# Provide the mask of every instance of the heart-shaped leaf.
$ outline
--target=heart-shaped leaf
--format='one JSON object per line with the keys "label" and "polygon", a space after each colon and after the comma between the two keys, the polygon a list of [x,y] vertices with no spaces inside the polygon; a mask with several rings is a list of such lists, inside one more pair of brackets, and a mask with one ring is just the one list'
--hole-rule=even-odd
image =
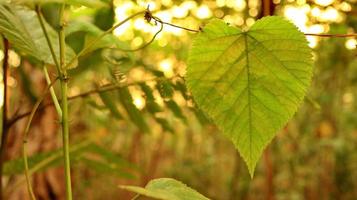
{"label": "heart-shaped leaf", "polygon": [[293,116],[304,97],[312,76],[312,53],[303,34],[291,23],[281,17],[266,17],[257,21],[248,31],[243,31],[235,27],[230,26],[221,20],[213,19],[194,40],[192,49],[189,54],[187,74],[187,85],[199,107],[203,110],[232,141],[245,161],[252,177],[257,162],[261,155],[263,150],[276,134],[287,122]]}

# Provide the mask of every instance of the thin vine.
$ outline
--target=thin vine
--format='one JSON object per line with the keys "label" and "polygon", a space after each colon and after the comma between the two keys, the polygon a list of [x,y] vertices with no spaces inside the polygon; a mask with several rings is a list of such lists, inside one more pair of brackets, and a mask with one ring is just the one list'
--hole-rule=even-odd
{"label": "thin vine", "polygon": [[29,193],[32,200],[36,200],[36,198],[32,189],[32,185],[30,179],[28,163],[27,154],[28,132],[29,134],[30,127],[35,114],[43,100],[49,91],[49,90],[56,81],[57,79],[50,84],[46,87],[45,91],[36,102],[32,109],[27,123],[26,126],[23,137],[23,144],[22,148],[23,158],[24,163],[26,180],[27,184],[27,188]]}

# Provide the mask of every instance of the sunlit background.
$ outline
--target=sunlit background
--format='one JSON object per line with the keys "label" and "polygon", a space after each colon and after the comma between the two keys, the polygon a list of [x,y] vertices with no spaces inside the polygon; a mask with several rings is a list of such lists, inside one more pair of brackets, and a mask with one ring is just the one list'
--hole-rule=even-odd
{"label": "sunlit background", "polygon": [[[124,20],[132,14],[149,6],[150,10],[155,11],[155,15],[164,21],[193,29],[198,29],[203,26],[211,18],[221,18],[231,24],[241,27],[248,27],[254,24],[260,8],[261,1],[257,0],[227,0],[205,1],[198,2],[190,0],[181,2],[175,2],[171,0],[155,1],[124,1],[114,0],[116,22]],[[274,4],[278,4],[276,13],[284,15],[288,19],[292,21],[302,32],[315,34],[328,33],[330,29],[330,24],[337,23],[344,23],[346,17],[346,13],[350,12],[352,8],[351,4],[357,1],[316,0],[312,3],[305,0],[289,0],[281,2],[283,0],[274,0]],[[130,43],[131,47],[135,48],[139,47],[151,39],[152,35],[156,33],[160,28],[159,24],[148,23],[142,18],[137,18],[128,22],[114,30],[114,34],[122,40]],[[181,43],[176,41],[187,42],[195,35],[181,29],[169,26],[165,26],[163,31],[157,36],[156,40],[158,47],[164,47],[168,45],[175,49],[179,50]],[[164,72],[166,77],[172,77],[177,69],[172,69],[181,66],[185,67],[183,62],[172,56],[165,58],[158,55],[159,61],[158,69]],[[14,51],[10,51],[10,66],[17,67],[20,65],[20,58]],[[356,38],[345,38],[345,47],[350,50],[355,50],[357,43]],[[307,36],[310,47],[316,48],[321,38],[314,36]],[[135,97],[133,101],[138,108],[142,108],[146,105],[144,99],[138,95],[134,95]],[[11,77],[9,77],[9,87],[16,87],[16,80]],[[86,7],[75,7],[72,12],[85,12]],[[0,106],[2,102],[3,89],[0,89]],[[75,94],[79,92],[78,88],[74,88],[70,94]],[[348,29],[346,33],[354,33],[354,29]],[[4,57],[1,51],[0,56],[0,61]],[[157,58],[149,62],[157,63]],[[185,70],[180,69],[183,75]],[[4,88],[1,83],[0,88]]]}
{"label": "sunlit background", "polygon": [[[71,123],[74,140],[85,135],[123,155],[129,155],[141,168],[150,167],[150,157],[160,160],[155,175],[178,178],[214,199],[249,199],[245,194],[252,199],[261,199],[270,193],[268,186],[274,185],[277,199],[335,199],[345,194],[346,199],[356,199],[357,195],[357,126],[356,106],[357,61],[356,38],[326,38],[307,35],[309,46],[313,48],[314,70],[313,82],[303,104],[295,116],[277,136],[259,162],[254,180],[250,178],[245,166],[231,142],[226,138],[205,118],[194,112],[194,102],[176,89],[172,92],[172,100],[182,109],[173,114],[167,109],[152,116],[147,111],[150,100],[140,87],[135,85],[128,88],[134,104],[148,123],[152,132],[148,134],[142,134],[136,125],[127,120],[114,118],[99,95],[94,95],[86,99],[71,101]],[[186,71],[187,52],[196,33],[165,25],[163,31],[159,33],[154,42],[144,49],[130,53],[105,49],[99,55],[114,54],[120,58],[133,58],[133,62],[106,65],[88,62],[71,71],[69,95],[77,95],[99,86],[113,82],[113,75],[121,84],[147,80],[146,84],[152,89],[155,103],[164,108],[170,98],[166,98],[157,90],[158,81],[151,71],[158,70],[167,80],[182,81]],[[148,7],[162,21],[197,30],[204,26],[211,18],[220,18],[232,25],[243,28],[250,28],[261,15],[261,0],[230,0],[176,1],[172,0],[142,1],[130,1],[114,0],[115,23],[119,23],[131,15]],[[356,32],[356,0],[274,0],[275,14],[290,19],[303,33],[318,34],[351,34]],[[141,16],[133,19],[114,30],[113,34],[123,42],[125,49],[136,49],[150,41],[160,28],[153,20],[149,23]],[[81,198],[89,196],[93,199],[103,199],[102,195],[108,195],[108,199],[116,199],[118,179],[110,175],[96,177],[81,173],[81,168],[77,168],[77,180],[89,179],[76,191]],[[93,22],[93,9],[81,6],[72,6],[69,19]],[[22,69],[24,59],[14,50],[9,51],[9,64],[13,72]],[[16,91],[22,91],[24,82],[12,74],[8,79],[8,84],[16,99]],[[172,135],[155,121],[157,117],[165,119],[174,130]],[[321,191],[334,191],[337,196],[319,196]],[[0,105],[3,105],[3,84],[0,82]],[[33,82],[38,81],[40,72],[29,76]],[[132,184],[139,185],[144,183],[135,180]],[[117,105],[119,111],[124,111],[123,106]],[[0,51],[0,61],[5,56]],[[157,149],[160,158],[155,158]],[[109,75],[108,68],[114,73]],[[50,75],[54,77],[55,69]],[[113,99],[118,97],[110,94]],[[274,181],[268,183],[269,178]]]}

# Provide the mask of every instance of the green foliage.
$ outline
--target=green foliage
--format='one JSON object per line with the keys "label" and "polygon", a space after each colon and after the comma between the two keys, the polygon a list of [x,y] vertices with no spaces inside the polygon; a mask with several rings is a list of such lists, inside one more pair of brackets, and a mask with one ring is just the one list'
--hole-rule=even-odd
{"label": "green foliage", "polygon": [[[84,44],[83,49],[87,46],[94,40],[104,33],[105,32],[93,24],[89,22],[81,20],[77,20],[75,21],[71,21],[68,26],[65,30],[66,31],[66,35],[69,36],[72,34],[76,33],[81,32],[86,34],[84,38]],[[125,43],[121,41],[115,36],[111,34],[107,34],[102,38],[92,47],[86,50],[83,54],[84,55],[98,49],[112,47],[121,49],[121,48],[125,49],[129,49],[129,46]],[[79,39],[78,36],[77,39]]]}
{"label": "green foliage", "polygon": [[[39,60],[50,64],[54,64],[45,36],[41,28],[40,23],[37,17],[35,12],[33,11],[15,6],[5,4],[0,6],[0,32],[8,39],[12,46],[22,53],[26,55],[32,56]],[[59,60],[59,42],[58,35],[54,29],[49,25],[45,21],[45,25],[51,42],[54,48],[55,53],[58,60]],[[66,63],[67,63],[76,55],[71,48],[67,46],[66,55]],[[74,67],[78,64],[75,62],[70,67]]]}
{"label": "green foliage", "polygon": [[120,88],[119,91],[119,99],[127,113],[130,119],[141,131],[145,133],[150,132],[150,129],[145,120],[144,117],[138,108],[133,104],[133,100],[128,88]]}
{"label": "green foliage", "polygon": [[187,123],[187,119],[186,118],[182,112],[182,111],[179,105],[173,100],[167,100],[169,101],[165,101],[165,103],[170,110],[172,111],[175,116],[183,121],[183,122]]}
{"label": "green foliage", "polygon": [[115,102],[116,99],[111,97],[113,97],[113,96],[112,92],[100,92],[99,95],[104,104],[108,107],[111,112],[113,116],[119,119],[122,119],[122,116],[119,111]]}
{"label": "green foliage", "polygon": [[[71,158],[74,162],[79,164],[83,164],[89,169],[96,171],[100,173],[108,173],[130,179],[135,177],[131,174],[128,169],[139,170],[136,166],[130,163],[118,155],[109,150],[95,144],[87,142],[83,142],[78,144],[71,146],[71,150],[70,154]],[[55,150],[43,153],[39,153],[32,156],[28,158],[30,170],[32,170],[35,172],[39,172],[47,169],[51,167],[55,167],[61,165],[62,154],[62,149],[57,149],[59,150]],[[5,162],[4,166],[3,173],[7,175],[11,175],[20,174],[24,172],[24,164],[22,158],[18,158]]]}
{"label": "green foliage", "polygon": [[145,94],[146,100],[146,106],[149,112],[154,114],[155,113],[162,111],[162,109],[155,101],[154,95],[153,94],[153,90],[146,84],[141,82],[140,87]]}
{"label": "green foliage", "polygon": [[257,162],[263,150],[276,134],[287,122],[293,116],[304,97],[312,76],[312,53],[303,34],[291,23],[280,17],[266,17],[256,22],[247,32],[228,25],[223,21],[216,19],[211,21],[195,39],[189,55],[187,75],[187,84],[197,104],[233,142],[245,161],[252,177]]}
{"label": "green foliage", "polygon": [[156,199],[165,200],[207,200],[209,199],[205,197],[196,191],[181,182],[174,179],[168,178],[160,178],[158,179],[152,180],[147,184],[145,188],[134,186],[120,186],[120,188],[130,191],[134,192],[140,195]]}

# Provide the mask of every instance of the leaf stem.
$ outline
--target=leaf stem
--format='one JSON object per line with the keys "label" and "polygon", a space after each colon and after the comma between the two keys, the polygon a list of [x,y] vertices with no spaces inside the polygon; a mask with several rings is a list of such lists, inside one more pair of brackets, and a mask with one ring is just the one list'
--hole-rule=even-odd
{"label": "leaf stem", "polygon": [[60,76],[62,102],[62,118],[61,122],[62,126],[62,140],[63,144],[64,166],[65,175],[66,191],[66,200],[72,200],[72,194],[71,179],[70,166],[69,143],[69,131],[68,100],[67,95],[68,91],[68,80],[66,67],[65,62],[65,47],[66,49],[64,28],[66,24],[64,17],[65,8],[65,4],[63,4],[60,10],[60,26],[59,35],[60,57],[60,64],[62,73]]}
{"label": "leaf stem", "polygon": [[48,34],[47,29],[45,25],[43,17],[39,5],[36,5],[35,9],[37,14],[37,16],[46,39],[47,43],[49,47],[50,51],[51,54],[56,67],[58,75],[60,75],[61,71],[60,68],[60,64],[57,59],[54,49]]}
{"label": "leaf stem", "polygon": [[[50,90],[51,97],[56,110],[58,115],[58,118],[61,119],[62,117],[62,110],[60,106],[59,102],[54,90],[53,86],[51,86],[49,90]],[[49,86],[51,83],[51,79],[50,79],[48,71],[46,65],[44,65],[43,69],[45,76],[46,81]]]}

